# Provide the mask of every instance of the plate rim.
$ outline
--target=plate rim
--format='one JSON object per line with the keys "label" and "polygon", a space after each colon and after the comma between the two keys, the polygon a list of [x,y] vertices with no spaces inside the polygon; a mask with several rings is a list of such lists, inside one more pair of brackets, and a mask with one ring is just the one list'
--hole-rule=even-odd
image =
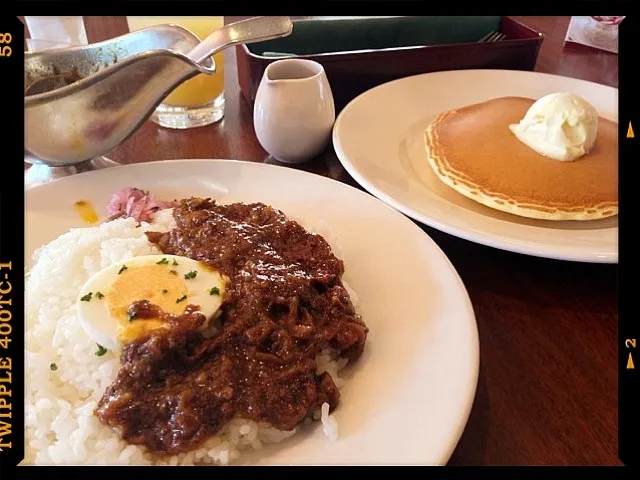
{"label": "plate rim", "polygon": [[516,242],[508,243],[484,237],[478,238],[467,232],[454,226],[449,226],[431,218],[406,205],[389,195],[365,178],[350,160],[342,147],[338,130],[344,118],[355,103],[375,91],[413,79],[451,74],[459,74],[485,72],[508,74],[520,74],[555,78],[581,82],[595,86],[608,88],[617,92],[619,88],[587,80],[549,73],[524,70],[486,69],[465,69],[461,70],[446,70],[413,75],[389,81],[367,90],[351,100],[342,110],[337,117],[332,130],[332,143],[338,159],[343,167],[361,187],[388,205],[414,220],[437,230],[470,242],[518,254],[563,261],[600,264],[618,264],[619,260],[618,252],[611,254],[598,254],[563,252],[555,252],[525,245],[521,245]]}
{"label": "plate rim", "polygon": [[[378,198],[353,186],[319,174],[282,165],[276,165],[242,160],[222,158],[185,158],[179,159],[160,160],[127,164],[121,164],[101,169],[79,173],[40,184],[31,185],[25,189],[25,201],[29,192],[46,189],[52,185],[64,185],[71,179],[82,176],[83,178],[98,177],[105,171],[125,169],[151,168],[155,165],[178,164],[193,162],[216,164],[224,163],[259,169],[275,169],[309,177],[313,181],[334,183],[336,187],[351,191],[360,196],[362,195],[385,209],[400,222],[407,224],[415,233],[416,239],[421,237],[421,241],[430,246],[443,263],[442,265],[450,270],[457,288],[458,295],[464,304],[465,317],[468,328],[469,357],[470,361],[467,367],[469,380],[465,383],[465,402],[456,416],[456,423],[450,425],[446,448],[441,448],[442,452],[436,465],[446,465],[457,447],[466,427],[476,400],[480,369],[480,343],[478,323],[473,304],[465,284],[451,260],[430,235],[418,226],[415,221]],[[25,216],[30,210],[25,202]],[[25,217],[25,235],[27,234]]]}

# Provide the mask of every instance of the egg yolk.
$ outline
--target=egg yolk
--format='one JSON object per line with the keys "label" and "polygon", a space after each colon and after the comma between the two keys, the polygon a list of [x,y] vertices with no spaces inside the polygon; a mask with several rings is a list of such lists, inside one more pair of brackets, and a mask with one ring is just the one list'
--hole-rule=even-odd
{"label": "egg yolk", "polygon": [[188,294],[188,289],[182,277],[174,270],[164,265],[145,265],[137,267],[130,267],[122,271],[113,282],[105,296],[110,314],[117,322],[117,336],[120,341],[127,343],[137,338],[148,331],[160,328],[166,328],[166,323],[159,319],[130,319],[127,312],[132,303],[142,300],[147,300],[169,314],[182,314],[189,300],[177,301]]}

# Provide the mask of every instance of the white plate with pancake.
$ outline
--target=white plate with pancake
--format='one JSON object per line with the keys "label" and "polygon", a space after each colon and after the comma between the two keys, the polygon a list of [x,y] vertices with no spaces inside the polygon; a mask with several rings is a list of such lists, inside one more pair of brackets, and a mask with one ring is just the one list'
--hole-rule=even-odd
{"label": "white plate with pancake", "polygon": [[554,92],[570,92],[587,99],[604,118],[617,122],[618,89],[582,80],[535,72],[500,70],[461,70],[430,73],[409,77],[387,83],[367,91],[348,104],[338,117],[333,130],[333,142],[338,158],[351,176],[369,192],[413,219],[444,232],[481,244],[518,253],[563,260],[598,263],[618,263],[618,216],[588,221],[559,221],[528,218],[496,210],[466,197],[441,182],[429,165],[424,140],[425,129],[436,116],[443,112],[501,97],[524,97],[535,99]]}
{"label": "white plate with pancake", "polygon": [[26,191],[26,256],[29,264],[34,250],[73,228],[90,227],[75,212],[74,203],[82,199],[93,204],[102,221],[106,216],[105,207],[113,193],[124,187],[133,186],[150,191],[162,200],[192,196],[210,197],[221,203],[244,202],[263,202],[279,209],[308,228],[323,234],[345,266],[344,278],[357,294],[359,309],[369,330],[364,353],[353,366],[347,366],[340,376],[346,380],[335,415],[339,431],[338,440],[332,441],[324,435],[319,421],[301,428],[299,432],[282,442],[243,454],[239,463],[281,465],[326,464],[446,464],[465,426],[475,394],[479,362],[478,334],[473,309],[463,283],[445,255],[431,239],[411,221],[375,198],[349,186],[315,175],[284,167],[225,160],[178,160],[116,167],[74,176],[31,188]]}

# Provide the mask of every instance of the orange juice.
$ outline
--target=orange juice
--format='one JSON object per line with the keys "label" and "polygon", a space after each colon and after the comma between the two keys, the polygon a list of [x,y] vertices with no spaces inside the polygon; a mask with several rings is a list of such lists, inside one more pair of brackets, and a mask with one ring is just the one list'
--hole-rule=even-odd
{"label": "orange juice", "polygon": [[[216,68],[216,73],[212,75],[200,74],[195,77],[184,82],[175,89],[163,100],[163,104],[174,107],[196,107],[210,103],[224,92],[224,52],[218,52],[214,57]],[[189,30],[202,40],[214,31],[224,26],[224,17],[206,16],[128,16],[127,19],[130,31],[140,30],[154,25],[170,23],[178,25]]]}

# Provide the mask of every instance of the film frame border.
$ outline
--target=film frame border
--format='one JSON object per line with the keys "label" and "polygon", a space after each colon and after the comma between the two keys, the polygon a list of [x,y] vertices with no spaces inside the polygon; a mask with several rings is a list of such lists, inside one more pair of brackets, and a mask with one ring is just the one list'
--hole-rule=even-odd
{"label": "film frame border", "polygon": [[640,129],[638,83],[634,61],[637,56],[639,18],[635,16],[627,16],[619,25],[619,195],[619,201],[622,205],[619,216],[619,279],[627,288],[619,288],[618,347],[618,455],[620,461],[627,466],[636,466],[640,455],[640,364],[640,333],[637,320],[633,317],[633,298],[629,288],[629,278],[634,274],[635,262],[633,255],[632,235],[630,231],[633,219],[626,214],[633,210],[625,210],[625,205],[633,205],[633,186],[624,187],[624,183],[632,179],[631,160],[640,156],[640,151],[634,129]]}
{"label": "film frame border", "polygon": [[6,160],[2,172],[0,186],[0,465],[1,477],[12,478],[12,473],[24,456],[24,417],[25,413],[24,394],[24,289],[24,194],[16,193],[18,179],[24,176],[24,166],[17,161],[24,148],[24,115],[23,100],[20,94],[24,86],[23,72],[25,27],[16,16],[3,16],[0,21],[0,108],[7,119],[0,131],[3,153]]}

